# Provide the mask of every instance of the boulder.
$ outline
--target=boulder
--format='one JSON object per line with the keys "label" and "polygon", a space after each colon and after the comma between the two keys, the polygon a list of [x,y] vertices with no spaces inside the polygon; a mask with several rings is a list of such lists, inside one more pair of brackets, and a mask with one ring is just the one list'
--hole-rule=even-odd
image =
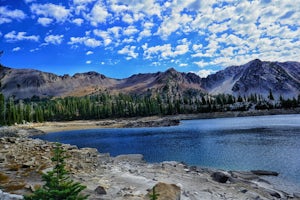
{"label": "boulder", "polygon": [[222,172],[215,172],[210,176],[212,177],[214,181],[221,183],[226,183],[230,176],[229,175]]}
{"label": "boulder", "polygon": [[105,189],[103,188],[105,187],[99,186],[94,190],[97,194],[102,195],[106,195],[107,193]]}
{"label": "boulder", "polygon": [[174,184],[170,184],[159,182],[149,191],[145,198],[145,200],[147,199],[148,200],[150,195],[153,193],[153,188],[155,188],[155,193],[159,195],[158,196],[157,200],[180,200],[181,198],[181,188]]}

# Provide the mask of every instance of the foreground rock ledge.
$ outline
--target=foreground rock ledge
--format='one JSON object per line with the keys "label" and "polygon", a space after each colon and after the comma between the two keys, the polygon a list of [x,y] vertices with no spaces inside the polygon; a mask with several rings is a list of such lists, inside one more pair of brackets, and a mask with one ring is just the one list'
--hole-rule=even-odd
{"label": "foreground rock ledge", "polygon": [[[239,200],[244,199],[299,199],[296,194],[289,194],[275,189],[258,175],[251,172],[233,172],[219,171],[188,166],[184,164],[176,162],[166,162],[154,164],[150,164],[143,161],[142,155],[124,155],[113,158],[106,154],[99,153],[96,149],[90,148],[85,148],[79,149],[75,146],[64,144],[63,147],[69,153],[70,157],[66,160],[67,164],[67,168],[71,171],[71,175],[73,179],[88,187],[84,192],[90,195],[89,199],[117,199],[125,199],[140,200],[149,199],[148,194],[155,185],[159,186],[158,192],[161,193],[160,199],[179,199],[183,200],[188,199],[194,200],[195,199],[203,200],[210,199],[235,199]],[[52,168],[51,155],[53,147],[53,143],[35,139],[12,137],[2,137],[0,141],[0,186],[4,192],[19,194],[23,195],[34,191],[37,186],[42,184],[40,174]]]}

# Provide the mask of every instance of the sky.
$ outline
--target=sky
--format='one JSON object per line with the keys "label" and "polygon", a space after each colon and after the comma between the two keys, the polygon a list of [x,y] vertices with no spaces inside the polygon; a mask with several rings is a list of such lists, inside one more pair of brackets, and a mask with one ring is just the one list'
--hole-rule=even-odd
{"label": "sky", "polygon": [[203,77],[229,66],[244,64],[256,58],[267,61],[299,61],[300,49],[300,0],[171,0],[67,0],[63,1],[55,0],[0,0],[0,50],[4,51],[0,61],[3,65],[14,68],[27,68],[36,69],[61,75],[80,72],[95,71],[113,78],[126,78],[133,74],[164,71],[172,67],[181,72],[193,72]]}

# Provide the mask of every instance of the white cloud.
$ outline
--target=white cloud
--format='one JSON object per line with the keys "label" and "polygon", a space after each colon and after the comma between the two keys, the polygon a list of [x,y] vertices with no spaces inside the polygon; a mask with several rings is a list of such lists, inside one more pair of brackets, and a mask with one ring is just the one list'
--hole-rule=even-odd
{"label": "white cloud", "polygon": [[31,35],[29,36],[25,35],[28,33],[24,32],[19,32],[17,33],[16,31],[12,31],[4,35],[4,38],[9,42],[14,42],[18,41],[27,40],[38,42],[39,40],[39,36],[35,35]]}
{"label": "white cloud", "polygon": [[91,64],[92,62],[93,61],[90,60],[86,61],[86,64]]}
{"label": "white cloud", "polygon": [[186,63],[182,63],[178,65],[181,67],[187,67],[189,65]]}
{"label": "white cloud", "polygon": [[39,16],[42,16],[50,18],[50,17],[54,18],[57,22],[62,22],[66,21],[71,14],[70,10],[66,9],[64,6],[60,5],[56,5],[51,3],[46,3],[48,4],[33,4],[30,6],[31,12]]}
{"label": "white cloud", "polygon": [[73,0],[73,3],[76,4],[86,4],[96,1],[94,0]]}
{"label": "white cloud", "polygon": [[112,2],[113,2],[111,6],[113,10],[113,11],[121,13],[125,11],[125,10],[129,10],[133,13],[144,13],[150,17],[155,15],[159,17],[161,16],[161,11],[162,9],[159,3],[155,2],[155,0],[112,0]]}
{"label": "white cloud", "polygon": [[133,26],[128,26],[127,28],[123,30],[123,34],[128,36],[131,35],[135,34],[136,33],[140,31],[135,27]]}
{"label": "white cloud", "polygon": [[100,23],[105,23],[107,18],[111,15],[108,12],[106,7],[100,3],[96,3],[98,4],[95,4],[91,11],[91,12],[88,16],[87,14],[87,19],[90,20],[90,21],[93,26],[97,26]]}
{"label": "white cloud", "polygon": [[122,21],[123,21],[129,24],[132,24],[134,21],[133,17],[129,14],[128,13],[124,15],[123,14]]}
{"label": "white cloud", "polygon": [[110,36],[109,32],[95,29],[93,32],[96,36],[98,36],[102,38],[104,43],[104,46],[108,46],[111,42],[112,44],[112,40]]}
{"label": "white cloud", "polygon": [[216,71],[208,69],[201,69],[203,70],[199,70],[199,71],[195,73],[202,78],[206,78],[207,76],[216,72]]}
{"label": "white cloud", "polygon": [[57,45],[62,43],[63,39],[64,36],[62,35],[49,35],[44,38],[46,39],[44,39],[47,44],[52,44]]}
{"label": "white cloud", "polygon": [[151,22],[145,22],[144,24],[143,22],[143,27],[144,29],[140,32],[138,37],[137,40],[138,41],[139,41],[144,38],[152,36],[152,32],[151,28],[155,25]]}
{"label": "white cloud", "polygon": [[173,56],[181,55],[186,54],[189,50],[189,46],[185,44],[181,45],[176,46],[175,50],[173,54]]}
{"label": "white cloud", "polygon": [[16,47],[11,50],[14,52],[16,52],[21,50],[21,48],[20,47]]}
{"label": "white cloud", "polygon": [[118,51],[118,54],[126,55],[129,57],[125,58],[128,60],[133,58],[137,58],[139,54],[135,52],[136,46],[130,46],[128,45],[126,46],[122,49]]}
{"label": "white cloud", "polygon": [[8,7],[4,6],[0,6],[0,25],[4,23],[9,23],[13,21],[13,20],[17,20],[19,21],[25,19],[26,17],[25,13],[21,10],[16,9],[14,10],[10,10]]}
{"label": "white cloud", "polygon": [[69,42],[68,43],[68,44],[73,45],[79,44],[83,44],[88,47],[95,48],[99,46],[101,46],[101,41],[97,40],[93,38],[85,37],[71,37]]}
{"label": "white cloud", "polygon": [[201,44],[193,44],[192,49],[195,51],[197,51],[203,47],[203,45]]}
{"label": "white cloud", "polygon": [[44,17],[40,17],[42,18],[38,18],[38,23],[42,25],[42,26],[46,26],[50,25],[53,21],[53,19]]}
{"label": "white cloud", "polygon": [[107,31],[113,34],[114,36],[114,38],[119,38],[120,36],[120,32],[122,29],[122,28],[118,26],[114,26],[114,27],[108,29]]}
{"label": "white cloud", "polygon": [[80,18],[77,18],[71,21],[78,26],[82,26],[81,25],[84,21],[84,20]]}
{"label": "white cloud", "polygon": [[126,5],[114,4],[111,5],[111,10],[117,14],[121,13],[129,9]]}
{"label": "white cloud", "polygon": [[86,55],[90,55],[95,53],[92,51],[88,51],[87,50]]}
{"label": "white cloud", "polygon": [[24,0],[26,4],[27,3],[35,2],[37,0]]}

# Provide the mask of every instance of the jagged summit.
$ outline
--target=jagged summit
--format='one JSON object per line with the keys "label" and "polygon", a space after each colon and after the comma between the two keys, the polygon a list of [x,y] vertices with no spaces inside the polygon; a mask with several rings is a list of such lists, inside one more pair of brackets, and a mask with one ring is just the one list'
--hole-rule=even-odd
{"label": "jagged summit", "polygon": [[76,73],[72,76],[67,75],[61,76],[36,70],[28,69],[13,69],[1,65],[0,71],[1,91],[6,97],[13,96],[18,99],[30,98],[34,96],[50,98],[53,97],[76,96],[83,96],[97,93],[105,90],[115,93],[126,93],[144,95],[154,95],[157,93],[162,93],[170,95],[180,95],[192,90],[197,91],[197,93],[209,93],[213,94],[224,93],[236,95],[249,95],[254,93],[266,96],[271,89],[275,96],[281,95],[287,97],[291,97],[298,96],[300,92],[300,63],[296,62],[268,62],[255,59],[243,65],[229,67],[205,78],[201,78],[197,75],[193,73],[184,73],[176,71],[173,67],[163,72],[136,74],[124,79],[117,79],[109,78],[97,72]]}
{"label": "jagged summit", "polygon": [[227,93],[237,95],[249,95],[254,93],[259,94],[266,96],[269,92],[271,90],[277,97],[281,95],[283,96],[290,97],[297,96],[300,92],[300,63],[296,62],[272,62],[262,61],[258,59],[249,62],[244,65],[236,66],[232,66],[220,71],[215,74],[209,75],[206,79],[202,79],[202,83],[204,88],[209,92],[213,94],[222,93]]}

